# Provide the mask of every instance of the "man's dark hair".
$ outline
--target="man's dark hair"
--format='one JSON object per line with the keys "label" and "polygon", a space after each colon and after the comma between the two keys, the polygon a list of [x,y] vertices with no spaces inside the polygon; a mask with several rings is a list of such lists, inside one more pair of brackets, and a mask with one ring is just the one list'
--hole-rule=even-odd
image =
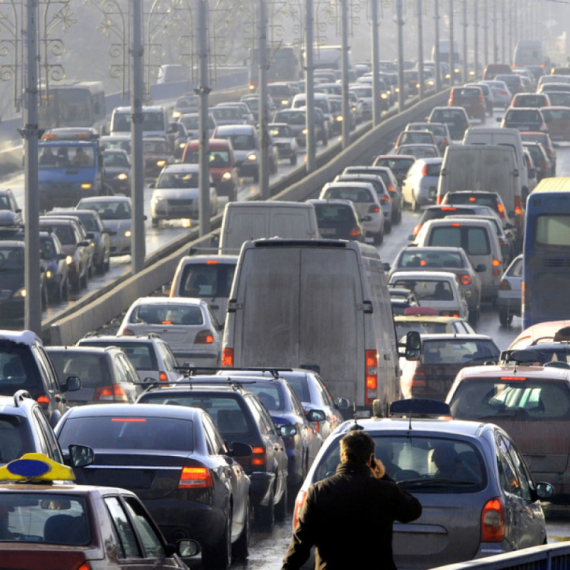
{"label": "man's dark hair", "polygon": [[349,433],[342,438],[340,443],[341,453],[345,455],[346,460],[356,463],[363,464],[368,464],[371,454],[374,453],[375,445],[374,440],[367,433],[362,430],[357,430]]}

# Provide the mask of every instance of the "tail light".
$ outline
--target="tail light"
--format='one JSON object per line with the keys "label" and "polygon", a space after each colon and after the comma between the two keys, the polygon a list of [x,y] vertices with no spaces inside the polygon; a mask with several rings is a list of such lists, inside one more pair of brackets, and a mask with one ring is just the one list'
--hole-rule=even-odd
{"label": "tail light", "polygon": [[41,405],[49,405],[50,401],[48,396],[44,394],[41,395],[37,397],[37,402]]}
{"label": "tail light", "polygon": [[499,260],[495,259],[492,261],[493,269],[493,275],[496,276],[500,275],[501,273],[499,267],[500,269],[501,261]]}
{"label": "tail light", "polygon": [[515,218],[515,224],[516,226],[520,226],[521,220],[520,221],[520,216],[522,216],[522,209],[521,196],[515,196],[515,214],[519,217]]}
{"label": "tail light", "polygon": [[368,213],[377,213],[380,211],[380,207],[377,205],[373,205],[369,207]]}
{"label": "tail light", "polygon": [[500,498],[497,497],[489,500],[485,505],[482,512],[481,521],[481,542],[499,542],[503,540],[504,536],[504,508]]}
{"label": "tail light", "polygon": [[128,403],[128,398],[126,393],[122,387],[118,384],[114,384],[109,386],[104,386],[96,389],[94,395],[93,400],[98,401],[123,402]]}
{"label": "tail light", "polygon": [[195,344],[211,344],[214,342],[214,338],[213,333],[209,330],[203,330],[199,332],[198,332],[195,338],[194,343]]}
{"label": "tail light", "polygon": [[166,373],[164,372],[160,372],[159,375],[159,381],[162,382],[168,382],[168,377]]}
{"label": "tail light", "polygon": [[295,502],[293,517],[293,525],[294,529],[298,526],[299,516],[301,510],[304,505],[306,500],[307,492],[302,490],[297,494]]}
{"label": "tail light", "polygon": [[180,477],[178,488],[205,488],[212,487],[212,476],[210,470],[204,467],[183,467]]}
{"label": "tail light", "polygon": [[233,368],[234,364],[234,352],[233,348],[224,348],[223,350],[222,363],[222,367],[226,367]]}
{"label": "tail light", "polygon": [[262,466],[266,465],[266,451],[265,447],[261,446],[256,446],[252,448],[251,465],[254,466]]}
{"label": "tail light", "polygon": [[384,196],[381,196],[380,201],[383,202],[388,202],[390,201],[390,197],[386,195],[382,195]]}
{"label": "tail light", "polygon": [[497,206],[498,211],[501,218],[502,219],[506,219],[505,212],[503,205],[500,203],[498,203]]}
{"label": "tail light", "polygon": [[349,235],[352,237],[357,237],[362,234],[361,233],[359,226],[355,225],[351,230]]}
{"label": "tail light", "polygon": [[483,99],[483,95],[481,94],[479,94],[479,99],[482,100]]}
{"label": "tail light", "polygon": [[505,243],[503,239],[501,238],[499,238],[499,243],[502,249],[503,246],[505,246]]}
{"label": "tail light", "polygon": [[392,184],[388,184],[387,187],[388,192],[394,194],[396,193],[396,189]]}
{"label": "tail light", "polygon": [[427,383],[426,382],[425,373],[420,371],[416,371],[413,375],[411,381],[411,387],[414,388],[422,387],[426,387]]}
{"label": "tail light", "polygon": [[464,274],[460,276],[460,280],[461,284],[466,286],[471,284],[472,280],[470,275],[466,274]]}
{"label": "tail light", "polygon": [[419,231],[420,231],[422,226],[421,224],[417,224],[414,228],[412,234],[414,237],[418,235]]}
{"label": "tail light", "polygon": [[91,569],[90,565],[86,562],[84,562],[76,569],[79,570],[91,570]]}
{"label": "tail light", "polygon": [[546,127],[544,123],[542,123],[539,128],[539,130],[546,130]]}
{"label": "tail light", "polygon": [[448,101],[448,106],[453,106],[453,95]]}
{"label": "tail light", "polygon": [[499,94],[504,95],[505,95],[506,97],[507,93],[506,91],[501,90],[500,89]]}
{"label": "tail light", "polygon": [[469,127],[469,123],[467,122],[465,122],[464,125],[464,129],[467,129]]}
{"label": "tail light", "polygon": [[504,279],[502,280],[501,281],[499,287],[500,290],[506,291],[513,290],[509,281]]}
{"label": "tail light", "polygon": [[378,371],[377,350],[365,350],[365,374],[366,378],[365,393],[365,402],[367,405],[371,405],[373,401],[377,396],[377,375]]}
{"label": "tail light", "polygon": [[136,336],[135,332],[134,332],[130,329],[126,328],[121,332],[119,332],[119,336]]}
{"label": "tail light", "polygon": [[422,168],[422,176],[428,176],[428,166],[426,163]]}
{"label": "tail light", "polygon": [[444,146],[447,147],[449,143],[447,138],[444,138],[443,143]]}

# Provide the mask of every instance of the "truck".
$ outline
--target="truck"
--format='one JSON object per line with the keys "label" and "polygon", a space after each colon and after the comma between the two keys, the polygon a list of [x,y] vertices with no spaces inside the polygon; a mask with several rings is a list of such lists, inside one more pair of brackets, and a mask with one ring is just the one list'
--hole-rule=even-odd
{"label": "truck", "polygon": [[39,144],[39,203],[41,211],[45,211],[58,207],[75,207],[79,200],[86,197],[112,194],[112,190],[103,180],[103,174],[104,166],[99,141],[99,134],[94,128],[55,128],[45,132]]}

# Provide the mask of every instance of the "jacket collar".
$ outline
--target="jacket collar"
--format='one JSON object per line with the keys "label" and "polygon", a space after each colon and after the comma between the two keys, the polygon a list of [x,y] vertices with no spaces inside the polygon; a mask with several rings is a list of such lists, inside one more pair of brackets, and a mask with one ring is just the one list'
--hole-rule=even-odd
{"label": "jacket collar", "polygon": [[348,462],[339,464],[337,467],[336,474],[339,475],[347,475],[352,474],[365,475],[372,476],[369,465],[350,462]]}

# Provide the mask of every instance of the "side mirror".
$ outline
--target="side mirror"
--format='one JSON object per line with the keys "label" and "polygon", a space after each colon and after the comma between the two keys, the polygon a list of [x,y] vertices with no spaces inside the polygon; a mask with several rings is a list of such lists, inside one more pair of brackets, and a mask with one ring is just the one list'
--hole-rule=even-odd
{"label": "side mirror", "polygon": [[440,176],[445,176],[447,173],[446,169],[444,168],[443,167],[440,171]]}
{"label": "side mirror", "polygon": [[89,241],[82,241],[77,244],[79,248],[80,247],[89,247],[91,245]]}
{"label": "side mirror", "polygon": [[486,267],[484,264],[480,264],[476,266],[475,271],[478,273],[482,273],[486,271]]}
{"label": "side mirror", "polygon": [[88,239],[93,240],[95,237],[93,233],[91,232],[89,233],[86,234],[86,235]]}
{"label": "side mirror", "polygon": [[389,272],[391,268],[389,263],[385,262],[386,263],[382,263],[383,268],[385,272]]}
{"label": "side mirror", "polygon": [[191,539],[182,539],[177,542],[175,549],[175,552],[182,558],[186,558],[193,557],[197,555],[201,552],[201,548],[199,543],[195,540]]}
{"label": "side mirror", "polygon": [[57,261],[62,261],[66,260],[67,256],[67,254],[63,253],[57,254],[57,258],[56,256]]}
{"label": "side mirror", "polygon": [[544,482],[538,482],[536,485],[536,494],[539,499],[547,499],[551,498],[554,494],[554,489],[552,485],[548,483]]}
{"label": "side mirror", "polygon": [[252,454],[252,448],[250,445],[239,442],[234,442],[229,446],[230,456],[235,457],[250,457]]}
{"label": "side mirror", "polygon": [[339,398],[336,402],[337,407],[341,410],[345,410],[350,408],[350,401],[346,398]]}
{"label": "side mirror", "polygon": [[109,235],[109,236],[113,236],[117,234],[118,233],[114,230],[108,228],[104,228],[103,233],[105,233]]}
{"label": "side mirror", "polygon": [[326,419],[326,415],[324,411],[320,410],[311,410],[306,414],[309,422],[318,422],[323,421]]}
{"label": "side mirror", "polygon": [[75,376],[70,376],[66,379],[64,387],[62,387],[64,392],[68,392],[77,391],[81,389],[81,381],[79,377]]}
{"label": "side mirror", "polygon": [[280,436],[285,437],[292,437],[296,435],[297,435],[298,431],[296,426],[292,425],[282,425],[278,430]]}
{"label": "side mirror", "polygon": [[420,333],[416,331],[411,331],[407,333],[403,356],[408,360],[415,361],[419,360],[421,353],[421,340]]}
{"label": "side mirror", "polygon": [[69,449],[70,461],[72,467],[84,467],[92,464],[95,458],[95,455],[93,449],[87,446],[75,444],[71,444],[68,448]]}

